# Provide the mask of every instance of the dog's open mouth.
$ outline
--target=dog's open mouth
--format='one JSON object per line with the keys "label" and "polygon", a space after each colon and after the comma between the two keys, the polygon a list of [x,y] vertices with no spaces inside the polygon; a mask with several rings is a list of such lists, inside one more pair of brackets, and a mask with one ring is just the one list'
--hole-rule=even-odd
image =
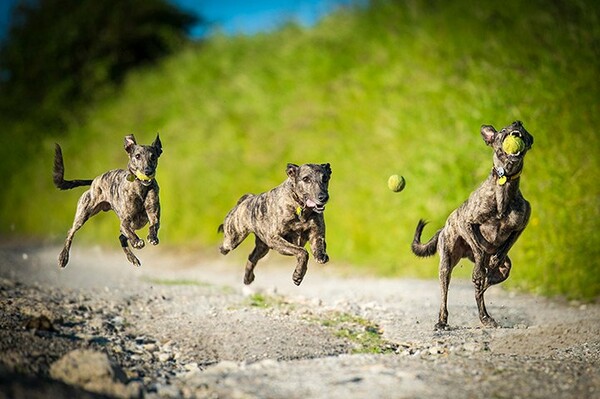
{"label": "dog's open mouth", "polygon": [[319,204],[314,201],[310,199],[307,199],[305,204],[307,208],[311,208],[313,210],[318,213],[320,213],[324,212],[325,208],[325,205],[323,204]]}
{"label": "dog's open mouth", "polygon": [[505,153],[510,156],[519,156],[526,149],[526,145],[523,139],[522,133],[518,130],[514,130],[507,135],[504,139],[502,143],[502,148]]}

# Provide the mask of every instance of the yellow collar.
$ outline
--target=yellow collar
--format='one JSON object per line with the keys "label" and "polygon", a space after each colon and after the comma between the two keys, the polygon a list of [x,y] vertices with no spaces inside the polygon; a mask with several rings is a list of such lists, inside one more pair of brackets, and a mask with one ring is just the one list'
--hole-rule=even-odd
{"label": "yellow collar", "polygon": [[497,177],[497,181],[498,185],[502,185],[506,184],[507,181],[511,181],[515,180],[519,178],[522,172],[522,168],[519,172],[511,176],[507,176],[502,168],[499,170],[494,167],[493,166],[492,171]]}

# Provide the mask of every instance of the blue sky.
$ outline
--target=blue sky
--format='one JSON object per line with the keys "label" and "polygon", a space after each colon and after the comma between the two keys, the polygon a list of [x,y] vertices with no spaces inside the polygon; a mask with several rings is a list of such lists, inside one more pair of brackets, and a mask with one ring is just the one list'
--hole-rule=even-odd
{"label": "blue sky", "polygon": [[[305,26],[311,26],[322,17],[339,6],[352,4],[353,0],[223,0],[170,0],[183,8],[196,12],[204,17],[210,24],[209,29],[218,29],[227,34],[252,34],[271,30],[288,21],[293,20]],[[203,27],[197,27],[190,33],[196,37],[202,35],[205,31]]]}
{"label": "blue sky", "polygon": [[[226,34],[252,34],[272,30],[284,23],[293,20],[304,26],[311,26],[323,16],[342,5],[349,5],[357,2],[352,0],[195,0],[168,0],[184,9],[195,12],[204,17],[210,25],[209,29],[217,29]],[[4,37],[9,23],[10,10],[17,0],[0,0],[0,38]],[[192,29],[191,35],[198,38],[207,32],[206,27],[199,26]],[[361,3],[366,3],[368,0],[357,0]]]}

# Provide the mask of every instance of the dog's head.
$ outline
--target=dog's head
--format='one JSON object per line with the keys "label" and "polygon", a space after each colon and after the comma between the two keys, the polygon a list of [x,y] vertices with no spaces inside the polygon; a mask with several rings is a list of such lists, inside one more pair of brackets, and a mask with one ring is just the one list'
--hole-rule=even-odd
{"label": "dog's head", "polygon": [[145,186],[149,186],[154,179],[158,163],[158,159],[162,153],[162,146],[158,133],[152,145],[138,145],[133,134],[125,137],[124,147],[129,157],[128,169],[133,175],[132,179],[137,179]]}
{"label": "dog's head", "polygon": [[291,181],[294,193],[298,200],[304,207],[312,210],[318,213],[322,213],[325,209],[325,205],[329,199],[328,188],[330,178],[332,171],[329,163],[321,164],[304,164],[300,166],[289,163],[286,170],[289,180]]}
{"label": "dog's head", "polygon": [[[494,150],[493,162],[496,173],[500,176],[506,175],[507,177],[516,176],[521,172],[525,155],[532,147],[534,140],[533,136],[524,128],[521,121],[516,121],[497,132],[492,125],[483,125],[481,128],[481,134],[487,145],[491,146]],[[505,142],[508,137],[514,143],[511,152],[506,152],[508,147]]]}

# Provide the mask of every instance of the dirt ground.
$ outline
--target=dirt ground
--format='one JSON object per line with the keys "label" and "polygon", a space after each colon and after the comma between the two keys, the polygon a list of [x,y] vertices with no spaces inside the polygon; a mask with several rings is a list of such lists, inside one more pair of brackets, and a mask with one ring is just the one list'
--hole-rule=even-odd
{"label": "dirt ground", "polygon": [[502,327],[488,330],[479,325],[472,287],[468,281],[452,280],[449,301],[449,331],[433,332],[439,304],[438,281],[349,276],[342,265],[318,265],[311,258],[307,275],[300,288],[292,284],[293,259],[271,254],[257,268],[255,282],[249,287],[243,286],[243,254],[228,256],[168,253],[158,248],[146,248],[138,252],[143,265],[138,269],[127,263],[122,253],[74,245],[68,267],[60,271],[55,262],[60,248],[12,243],[0,246],[0,398],[146,397],[155,398],[600,398],[600,305],[571,303],[491,288],[486,295],[488,309]]}

